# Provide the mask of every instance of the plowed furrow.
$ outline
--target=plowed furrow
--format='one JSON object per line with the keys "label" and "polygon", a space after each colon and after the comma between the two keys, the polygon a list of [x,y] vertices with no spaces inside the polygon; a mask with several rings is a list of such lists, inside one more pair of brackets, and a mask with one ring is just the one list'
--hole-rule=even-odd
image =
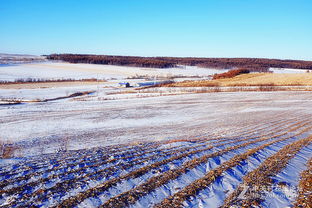
{"label": "plowed furrow", "polygon": [[[121,177],[106,182],[94,188],[92,188],[84,192],[80,193],[73,197],[71,197],[60,204],[60,207],[65,206],[65,207],[72,206],[76,205],[85,199],[91,196],[95,196],[115,185],[128,178],[138,177],[144,174],[153,168],[155,168],[151,166],[150,166],[139,169]],[[184,173],[188,169],[196,166],[201,163],[206,161],[208,158],[224,154],[226,152],[254,143],[265,140],[270,138],[261,138],[263,139],[254,140],[240,145],[232,146],[234,147],[229,147],[216,153],[210,154],[200,158],[195,158],[194,160],[186,162],[186,167],[181,171],[176,171],[177,174],[173,174],[171,170],[159,176],[154,178],[147,183],[152,184],[157,184],[161,185],[156,181],[164,177],[167,178],[163,175],[166,174],[176,175],[176,177],[184,171]],[[177,159],[179,159],[175,157],[174,157],[169,160],[163,161],[160,163],[167,163]],[[275,136],[281,136],[287,134],[287,132]],[[189,155],[188,154],[179,156],[187,157]],[[243,139],[240,141],[246,141],[251,139]],[[300,128],[301,124],[295,128]],[[171,177],[166,177],[170,180]],[[235,143],[234,141],[233,144]]]}
{"label": "plowed furrow", "polygon": [[[105,152],[105,156],[99,157],[92,157],[92,161],[90,160],[87,164],[86,161],[85,152],[82,154],[78,154],[75,156],[70,155],[70,152],[63,155],[56,154],[55,158],[56,158],[53,164],[46,164],[46,161],[43,165],[35,164],[29,165],[25,167],[20,167],[17,169],[12,171],[12,170],[6,172],[0,173],[0,176],[4,175],[6,179],[12,178],[12,179],[19,175],[24,177],[20,179],[25,181],[26,174],[30,174],[29,178],[38,176],[41,174],[45,174],[45,172],[50,172],[65,171],[73,169],[76,166],[82,166],[86,167],[90,164],[91,166],[99,160],[105,160],[109,156],[115,156],[111,154],[119,153],[125,149],[128,149],[124,154],[138,151],[138,148],[142,148],[141,151],[145,149],[149,149],[153,146],[159,146],[164,142],[159,142],[154,144],[146,146],[145,148],[140,144],[133,150],[129,149],[129,147],[130,146],[112,146],[111,149],[105,148],[103,149],[105,150],[97,151],[96,154]],[[253,126],[246,127],[239,130],[244,129],[244,132],[251,134],[252,133],[263,130],[263,129],[272,127],[284,121],[280,118],[279,120],[266,123],[268,124],[258,124],[257,128]],[[203,139],[203,138],[200,139],[196,138],[189,141],[199,141]],[[253,131],[249,132],[245,129],[247,128],[253,129]],[[53,167],[45,170],[40,170],[48,167],[49,166]],[[26,162],[22,164],[27,164],[31,163],[31,161]],[[95,151],[89,153],[95,155]],[[15,182],[19,180],[18,178],[14,179]],[[70,158],[75,158],[71,162]],[[3,187],[0,182],[0,187],[4,188]],[[10,185],[10,182],[6,183]],[[177,142],[178,140],[174,141]]]}
{"label": "plowed furrow", "polygon": [[[98,171],[90,174],[88,174],[83,177],[77,177],[73,179],[58,183],[54,186],[48,189],[40,189],[35,192],[31,194],[23,194],[23,198],[17,201],[26,200],[28,199],[26,198],[32,198],[32,202],[45,200],[49,197],[54,193],[64,193],[69,190],[75,188],[79,188],[80,185],[85,183],[85,181],[92,180],[96,178],[106,178],[110,176],[108,175],[116,174],[119,168],[120,169],[125,170],[136,165],[143,163],[142,161],[136,161],[134,162],[125,164],[125,165],[121,167],[119,166],[115,166],[108,169],[102,171]],[[17,193],[21,191],[21,187],[18,187],[5,191],[5,193]],[[200,145],[203,149],[198,149],[200,150],[193,151],[193,153],[199,152],[211,149],[213,147],[209,146],[208,149],[206,144],[206,146]],[[230,139],[235,141],[229,142],[230,143],[235,143],[240,141],[244,141],[247,139],[236,140],[238,139]],[[219,144],[229,139],[219,139],[221,140],[213,142],[214,143],[219,143]],[[180,150],[175,152],[170,155],[179,155],[182,151]],[[185,151],[188,152],[192,152],[190,148],[186,148]],[[30,186],[30,184],[28,184],[22,188],[24,189]],[[188,153],[184,153],[184,155],[178,158],[182,158]],[[157,158],[162,155],[155,155]],[[220,147],[226,144],[228,144],[226,143],[218,146],[220,146]],[[9,204],[14,206],[14,203]],[[37,182],[36,185],[38,185]]]}
{"label": "plowed furrow", "polygon": [[[249,173],[243,178],[243,182],[231,195],[225,199],[223,207],[227,207],[235,205],[240,206],[248,207],[255,206],[259,206],[262,200],[263,191],[269,188],[272,184],[272,180],[270,177],[275,175],[285,168],[289,160],[293,158],[302,148],[308,145],[312,142],[312,136],[300,140],[288,145],[283,148],[278,152],[264,161],[258,168]],[[245,197],[238,197],[243,191]]]}
{"label": "plowed furrow", "polygon": [[[42,166],[38,164],[33,165],[29,165],[28,166],[29,162],[25,163],[28,165],[25,167],[21,167],[13,171],[8,171],[1,174],[6,178],[10,178],[20,174],[24,176],[28,173],[25,172],[33,173],[36,170],[36,174],[58,170],[64,169],[65,168],[69,169],[75,166],[80,165],[85,163],[88,158],[86,155],[94,155],[91,162],[96,161],[102,160],[106,160],[112,156],[117,157],[130,154],[134,154],[137,152],[141,152],[141,150],[154,148],[155,146],[159,146],[159,144],[150,142],[152,143],[141,144],[130,146],[125,145],[121,145],[117,148],[113,147],[111,149],[103,148],[92,150],[87,151],[80,155],[78,150],[76,157],[73,157],[73,159],[69,159],[72,157],[71,153],[76,153],[75,151],[70,151],[63,154],[55,154],[58,159],[54,161],[52,157],[49,161],[53,161],[52,165],[51,163],[44,162]],[[50,158],[50,154],[46,156]],[[37,169],[43,169],[43,170],[39,171]],[[48,168],[44,170],[43,168]]]}
{"label": "plowed furrow", "polygon": [[[22,194],[24,191],[29,190],[29,187],[35,187],[54,179],[59,179],[67,175],[72,174],[77,174],[74,179],[65,180],[61,182],[57,182],[54,186],[50,188],[44,189],[39,188],[34,192],[30,194],[24,193],[21,200],[26,199],[31,197],[37,200],[42,200],[47,198],[54,193],[63,193],[70,189],[77,188],[82,185],[87,183],[85,181],[91,180],[95,180],[99,178],[108,178],[113,175],[115,175],[122,170],[128,170],[135,166],[140,165],[146,162],[152,161],[158,159],[164,158],[173,154],[173,150],[172,152],[161,153],[153,154],[152,156],[139,158],[131,161],[131,163],[127,162],[120,163],[120,162],[115,165],[99,170],[84,174],[85,173],[74,171],[65,173],[61,175],[52,175],[52,177],[41,179],[23,185],[0,191],[0,193],[5,194]],[[182,148],[174,153],[183,152],[187,152],[191,151],[190,148]]]}
{"label": "plowed furrow", "polygon": [[[196,196],[198,192],[208,187],[211,183],[215,181],[217,177],[220,177],[225,171],[238,165],[249,157],[261,150],[265,148],[278,142],[284,141],[291,138],[292,137],[285,137],[287,138],[283,138],[276,140],[272,141],[252,149],[250,149],[244,153],[236,155],[231,159],[225,162],[218,167],[210,171],[203,177],[195,181],[180,191],[169,197],[156,206],[154,207],[161,208],[178,207],[182,207],[184,201],[188,199],[193,196]],[[303,133],[303,132],[302,132],[295,136],[298,136]],[[311,128],[307,128],[309,129],[304,130],[304,132],[305,132]]]}
{"label": "plowed furrow", "polygon": [[[21,192],[27,188],[35,186],[41,183],[47,182],[49,180],[57,178],[61,178],[62,176],[67,175],[71,173],[79,173],[79,170],[86,168],[84,166],[83,168],[76,170],[69,171],[63,174],[55,175],[53,175],[47,178],[37,180],[37,181],[26,184],[25,185],[14,188],[12,188],[8,190],[4,190],[1,192],[6,193],[17,193]],[[91,174],[87,174],[86,177],[88,177],[105,171],[110,172],[112,172],[113,171],[109,169],[111,168],[108,168],[103,171],[97,172]],[[72,181],[65,181],[64,184],[68,189],[68,185],[65,184],[73,184],[70,182],[74,182],[78,180],[79,178],[80,177],[76,178]],[[141,162],[137,161],[133,161],[136,162],[131,165],[136,165]],[[25,181],[25,177],[21,179]],[[59,186],[61,183],[56,184]],[[180,148],[179,152],[181,152],[181,150]],[[26,197],[27,194],[23,196]],[[186,151],[185,149],[182,151]],[[49,192],[51,191],[50,189]],[[145,154],[144,152],[143,154]]]}
{"label": "plowed furrow", "polygon": [[[161,158],[161,156],[165,156],[177,153],[188,151],[192,148],[197,148],[216,142],[209,142],[214,140],[217,142],[223,142],[221,141],[232,140],[230,139],[216,139],[206,139],[206,141],[202,141],[195,145],[181,148],[179,147],[165,148],[163,152],[158,152],[154,150],[149,151],[138,154],[128,156],[121,158],[114,158],[106,161],[104,160],[98,163],[92,163],[89,165],[83,166],[77,169],[70,169],[67,171],[63,171],[63,173],[58,174],[54,174],[44,178],[40,178],[34,182],[26,183],[18,187],[12,188],[8,190],[1,190],[0,193],[14,192],[15,193],[21,191],[26,187],[33,186],[46,182],[50,180],[63,177],[67,175],[76,173],[83,174],[82,171],[84,171],[88,168],[94,168],[103,165],[111,163],[114,165],[114,163],[122,164],[126,162],[129,164],[130,161],[132,166],[133,165],[139,164],[154,158],[157,157]],[[26,182],[30,179],[34,177],[39,177],[42,173],[33,172],[34,173],[26,175],[11,179],[8,179],[0,182],[0,188],[3,188],[8,185],[12,183],[16,183],[20,181]],[[60,169],[53,169],[54,173]],[[97,170],[89,170],[93,173]],[[145,158],[148,154],[152,154],[150,156]],[[117,168],[117,166],[114,167]],[[110,172],[112,171],[107,171]]]}
{"label": "plowed furrow", "polygon": [[[46,162],[42,163],[38,163],[38,159],[36,156],[34,161],[30,160],[29,159],[27,163],[22,163],[19,168],[15,170],[9,170],[0,172],[0,176],[4,176],[7,178],[18,175],[18,173],[22,173],[24,176],[26,171],[32,172],[34,171],[38,171],[39,169],[48,168],[46,167],[53,165],[51,164],[47,164]],[[63,154],[56,154],[52,159],[49,155],[50,161],[54,161],[54,166],[61,167],[62,165],[66,165],[70,164],[72,166],[83,163],[86,158],[85,157],[86,153],[85,151],[87,150],[84,150],[84,154],[78,154],[74,156],[71,155],[71,152]],[[105,152],[106,155],[111,155],[116,153],[117,152],[119,153],[126,150],[128,150],[124,153],[127,154],[127,152],[135,151],[138,149],[130,150],[128,145],[122,145],[120,148],[120,144],[119,146],[112,146],[104,148],[101,148],[101,152]],[[283,119],[279,119],[279,120],[271,122],[267,124],[258,124],[258,126],[249,126],[249,128],[251,128],[256,132],[257,130],[261,130],[265,128],[269,128],[265,125],[269,125],[273,126],[283,121]],[[240,131],[244,129],[244,132],[248,132],[251,133],[247,126],[245,128],[239,129]],[[164,143],[162,142],[158,142],[160,143],[153,144],[153,146],[158,146]],[[90,154],[94,154],[94,150],[93,152],[89,151],[86,152],[90,152]],[[195,139],[190,139],[194,141],[198,140],[198,138],[197,138]],[[140,148],[141,144],[134,148]],[[152,148],[149,145],[148,148]],[[92,158],[93,160],[96,158]],[[262,128],[258,128],[261,127],[262,125]],[[174,141],[177,142],[178,140]],[[24,165],[27,164],[27,166]]]}
{"label": "plowed furrow", "polygon": [[307,163],[307,169],[301,173],[301,178],[299,182],[299,191],[297,199],[294,205],[295,208],[311,208],[312,204],[312,157]]}

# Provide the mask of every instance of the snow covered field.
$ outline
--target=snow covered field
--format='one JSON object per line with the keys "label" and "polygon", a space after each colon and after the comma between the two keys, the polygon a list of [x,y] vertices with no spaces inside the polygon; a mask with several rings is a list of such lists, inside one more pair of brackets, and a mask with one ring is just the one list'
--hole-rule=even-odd
{"label": "snow covered field", "polygon": [[0,67],[0,80],[13,81],[20,78],[24,78],[59,79],[85,79],[89,78],[108,79],[125,79],[129,77],[136,76],[144,76],[146,75],[150,77],[161,76],[199,76],[206,77],[213,74],[217,73],[221,73],[228,70],[222,70],[201,68],[189,66],[182,66],[179,68],[166,68],[162,69],[154,68],[130,67],[106,65],[84,64],[74,64],[58,62],[45,62],[43,63],[38,63],[17,65],[5,66]]}
{"label": "snow covered field", "polygon": [[[78,149],[91,146],[102,146],[138,141],[155,140],[200,135],[216,131],[234,128],[245,123],[256,122],[276,113],[284,112],[293,113],[299,112],[309,113],[309,106],[312,101],[312,96],[310,92],[238,92],[236,93],[218,93],[190,94],[170,96],[107,100],[98,100],[96,94],[50,102],[25,104],[0,107],[1,124],[0,129],[0,138],[10,141],[26,143],[32,146],[32,142],[49,141],[53,143],[56,138],[61,139],[64,134],[73,139],[73,143],[69,141],[69,149]],[[49,89],[43,89],[47,91],[42,96],[48,99]],[[60,96],[52,93],[52,97]]]}
{"label": "snow covered field", "polygon": [[[243,183],[243,179],[249,172],[257,170],[260,165],[288,145],[296,146],[298,141],[305,141],[304,146],[289,160],[289,164],[276,175],[274,187],[285,181],[288,192],[279,189],[273,192],[284,199],[274,198],[270,192],[261,192],[263,207],[279,207],[292,204],[296,199],[297,193],[295,187],[299,184],[299,173],[304,170],[306,161],[312,157],[311,145],[312,139],[308,137],[312,132],[310,107],[312,103],[312,95],[308,92],[236,92],[234,93],[221,93],[193,94],[147,98],[121,99],[105,101],[98,100],[86,101],[70,99],[60,101],[7,106],[0,107],[0,137],[15,144],[18,151],[14,152],[15,159],[3,159],[0,171],[0,187],[2,187],[0,203],[7,207],[36,205],[45,207],[59,204],[82,207],[121,207],[125,206],[138,207],[151,207],[157,204],[166,208],[166,198],[176,197],[181,194],[185,195],[185,189],[197,187],[196,182],[226,164],[230,167],[204,187],[198,188],[197,194],[181,201],[183,207],[218,207]],[[249,160],[243,159],[237,164],[230,162],[239,156],[248,153]],[[180,201],[176,198],[173,207],[179,207]],[[300,164],[300,168],[294,169],[294,164]]]}
{"label": "snow covered field", "polygon": [[[117,88],[118,81],[137,74],[144,75],[149,70],[154,76],[169,74],[169,69],[145,69],[82,64],[50,63],[42,63],[16,66],[0,67],[0,78],[10,80],[18,78],[71,78],[80,79],[84,78],[117,79],[102,83],[47,87],[40,86],[27,88],[14,87],[0,89],[0,99],[35,101],[67,96],[77,92],[94,91],[94,93],[45,102],[29,102],[13,105],[0,105],[0,207],[27,207],[31,206],[48,207],[62,206],[67,207],[225,207],[257,204],[266,207],[288,207],[296,202],[301,172],[307,169],[307,164],[312,155],[312,108],[312,92],[233,92],[186,94],[162,96],[166,93],[132,93],[130,89]],[[171,71],[177,74],[206,76],[209,72],[204,69],[193,70],[178,68]],[[271,187],[264,190],[253,189],[256,187]]]}
{"label": "snow covered field", "polygon": [[[103,80],[108,80],[107,82],[79,83],[75,82],[69,83],[64,82],[54,83],[25,84],[5,85],[6,84],[0,85],[0,103],[9,100],[35,101],[60,97],[69,95],[76,92],[91,91],[97,91],[97,96],[101,97],[101,99],[115,99],[106,97],[107,93],[114,91],[119,87],[119,83],[124,82],[128,82],[132,85],[137,85],[137,83],[144,82],[146,78],[150,78],[153,80],[160,77],[173,77],[177,76],[176,80],[181,81],[189,79],[202,79],[214,74],[226,71],[227,70],[221,70],[201,68],[189,66],[182,66],[178,68],[167,68],[163,69],[153,68],[129,67],[105,65],[85,64],[74,64],[59,62],[41,62],[39,63],[31,63],[25,64],[0,66],[0,81],[14,81],[20,79],[29,79],[58,80],[75,79],[73,80],[89,79],[93,78]],[[118,97],[125,97],[125,95],[121,95]],[[134,79],[138,77],[141,79]]]}
{"label": "snow covered field", "polygon": [[310,70],[305,69],[301,69],[285,68],[271,68],[268,70],[274,73],[288,73],[292,74],[301,73],[307,73],[307,71],[312,71]]}

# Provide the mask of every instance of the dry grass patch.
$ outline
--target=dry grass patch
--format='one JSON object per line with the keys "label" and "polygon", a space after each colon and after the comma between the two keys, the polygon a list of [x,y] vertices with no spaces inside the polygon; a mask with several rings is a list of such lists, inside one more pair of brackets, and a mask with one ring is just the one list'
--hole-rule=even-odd
{"label": "dry grass patch", "polygon": [[168,87],[213,87],[218,86],[222,87],[243,86],[312,86],[312,73],[292,74],[285,74],[263,73],[254,73],[252,74],[243,74],[236,76],[232,78],[228,78],[215,80],[189,81],[180,82],[166,85],[164,86]]}
{"label": "dry grass patch", "polygon": [[227,72],[216,74],[213,76],[213,80],[220,79],[228,78],[232,78],[237,76],[241,74],[249,74],[250,72],[249,70],[242,68],[238,69],[231,70]]}
{"label": "dry grass patch", "polygon": [[311,207],[312,203],[312,196],[311,198],[312,190],[312,158],[308,161],[307,166],[307,170],[303,171],[301,174],[301,179],[299,183],[299,195],[295,204],[295,207],[302,207],[307,208]]}

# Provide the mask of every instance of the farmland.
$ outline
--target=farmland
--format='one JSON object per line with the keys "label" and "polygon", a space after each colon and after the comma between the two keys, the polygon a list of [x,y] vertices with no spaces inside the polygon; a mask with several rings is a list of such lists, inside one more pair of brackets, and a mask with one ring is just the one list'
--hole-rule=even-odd
{"label": "farmland", "polygon": [[[0,108],[0,207],[158,207],[249,207],[253,206],[272,207],[285,207],[290,206],[309,207],[312,147],[312,113],[310,107],[312,103],[312,96],[310,91],[260,91],[205,93],[158,93],[152,91],[166,88],[151,88],[149,93],[133,88],[129,89],[118,87],[118,82],[134,80],[128,76],[144,76],[147,70],[156,76],[165,76],[168,69],[141,69],[128,67],[59,63],[38,63],[26,65],[14,65],[0,70],[4,75],[2,81],[12,82],[0,84],[0,96],[3,102]],[[259,79],[264,76],[273,76],[282,83],[285,78],[309,82],[309,73],[291,75],[281,74],[242,74],[230,80]],[[207,69],[194,69],[171,68],[169,72],[176,75],[193,76],[207,76],[212,72]],[[13,82],[17,79],[27,79],[28,77],[45,81],[23,82]],[[92,81],[93,77],[103,81]],[[32,73],[24,73],[28,69]]]}
{"label": "farmland", "polygon": [[[18,151],[12,153],[15,159],[2,160],[0,177],[1,195],[0,202],[3,207],[26,207],[30,206],[59,207],[126,207],[170,207],[225,206],[235,204],[240,205],[255,202],[243,200],[238,201],[234,194],[239,194],[243,185],[265,187],[273,187],[285,183],[286,188],[299,186],[301,172],[305,171],[311,154],[311,113],[308,106],[311,105],[312,99],[310,92],[241,92],[239,93],[194,94],[149,98],[136,98],[125,101],[123,99],[108,101],[81,101],[71,100],[21,105],[1,108],[1,138],[5,138],[15,144]],[[275,203],[280,207],[296,203],[296,194],[289,194],[281,199],[264,197],[275,190],[258,191],[259,199],[252,199],[264,205]],[[263,178],[273,180],[248,179],[252,177]],[[268,164],[272,169],[263,171]],[[253,181],[260,181],[260,184],[252,184]],[[19,115],[18,119],[11,115]]]}
{"label": "farmland", "polygon": [[239,86],[312,86],[312,73],[299,73],[295,74],[271,73],[256,73],[254,74],[242,74],[232,78],[228,78],[215,80],[189,81],[175,83],[166,85],[169,87],[195,87],[216,86],[224,87]]}
{"label": "farmland", "polygon": [[312,1],[268,1],[207,1],[203,0],[187,1],[137,1],[133,0],[115,1],[83,1],[65,0],[42,1],[2,0],[0,4],[0,126],[0,208],[312,208],[312,11]]}

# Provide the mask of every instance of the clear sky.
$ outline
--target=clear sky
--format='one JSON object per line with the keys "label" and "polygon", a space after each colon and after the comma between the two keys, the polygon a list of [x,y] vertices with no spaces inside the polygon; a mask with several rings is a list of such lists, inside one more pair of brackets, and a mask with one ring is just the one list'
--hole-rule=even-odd
{"label": "clear sky", "polygon": [[118,55],[160,56],[175,56],[226,57],[259,57],[312,60],[312,0],[168,0],[0,0],[0,53],[48,54],[53,53],[84,53]]}

